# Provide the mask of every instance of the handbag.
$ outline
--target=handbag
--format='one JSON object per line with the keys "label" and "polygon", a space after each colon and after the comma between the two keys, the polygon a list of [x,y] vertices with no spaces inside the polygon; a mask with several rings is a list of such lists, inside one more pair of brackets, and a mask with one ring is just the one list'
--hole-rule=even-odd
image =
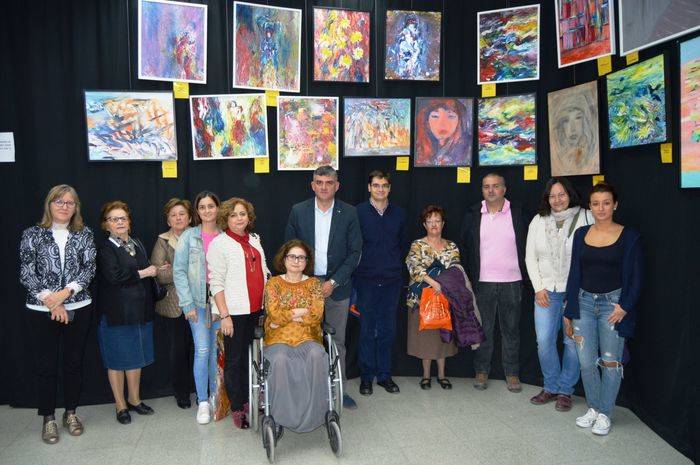
{"label": "handbag", "polygon": [[[153,299],[155,303],[162,300],[167,296],[168,291],[166,287],[157,281],[156,277],[149,277],[147,278],[150,282],[150,285]],[[145,256],[148,257],[145,248],[139,239],[136,239],[135,241],[143,251]],[[146,259],[149,266],[151,265],[150,260]]]}
{"label": "handbag", "polygon": [[425,287],[422,292],[419,309],[419,331],[431,329],[444,329],[448,331],[452,331],[451,315],[447,298],[441,293],[436,292],[432,287]]}

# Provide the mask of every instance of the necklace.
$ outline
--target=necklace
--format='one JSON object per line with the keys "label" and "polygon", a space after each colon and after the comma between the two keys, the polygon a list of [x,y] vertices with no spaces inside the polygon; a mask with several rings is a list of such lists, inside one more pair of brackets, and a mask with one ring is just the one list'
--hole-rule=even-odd
{"label": "necklace", "polygon": [[[245,244],[241,243],[244,253],[245,261],[248,263],[249,269],[251,273],[255,271],[255,265],[256,259],[253,248],[250,244]],[[245,248],[248,247],[248,249]]]}

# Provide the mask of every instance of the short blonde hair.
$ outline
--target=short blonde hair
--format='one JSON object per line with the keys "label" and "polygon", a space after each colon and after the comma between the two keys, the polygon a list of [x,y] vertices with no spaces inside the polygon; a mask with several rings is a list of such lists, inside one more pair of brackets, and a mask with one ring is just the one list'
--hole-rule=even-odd
{"label": "short blonde hair", "polygon": [[69,192],[75,203],[75,210],[68,225],[68,229],[73,232],[78,232],[84,230],[84,223],[81,215],[80,202],[77,192],[72,186],[65,184],[61,184],[51,188],[46,197],[44,203],[44,211],[42,219],[38,224],[40,227],[47,228],[51,227],[53,222],[53,217],[50,208],[50,204],[64,195]]}
{"label": "short blonde hair", "polygon": [[253,230],[256,217],[253,205],[248,201],[242,198],[237,198],[235,197],[222,202],[218,210],[217,221],[218,226],[222,230],[226,230],[228,227],[228,219],[230,215],[238,204],[242,205],[247,211],[249,222],[245,230],[247,233]]}
{"label": "short blonde hair", "polygon": [[190,223],[193,217],[192,212],[191,204],[189,200],[176,198],[171,198],[164,206],[163,210],[163,214],[167,222],[170,211],[177,206],[182,206],[187,212],[190,217]]}

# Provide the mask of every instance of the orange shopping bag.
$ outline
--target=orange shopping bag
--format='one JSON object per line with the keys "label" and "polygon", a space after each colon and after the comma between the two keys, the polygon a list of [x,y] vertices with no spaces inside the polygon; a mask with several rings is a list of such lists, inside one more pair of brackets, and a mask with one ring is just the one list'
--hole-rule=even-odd
{"label": "orange shopping bag", "polygon": [[451,317],[449,307],[449,303],[446,298],[442,293],[436,293],[432,287],[427,287],[422,290],[419,311],[419,330],[436,329],[445,329],[452,332]]}

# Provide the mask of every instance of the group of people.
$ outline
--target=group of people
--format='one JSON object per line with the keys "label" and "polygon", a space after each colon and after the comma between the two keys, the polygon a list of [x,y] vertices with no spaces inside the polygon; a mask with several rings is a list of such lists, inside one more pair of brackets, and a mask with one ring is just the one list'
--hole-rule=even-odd
{"label": "group of people", "polygon": [[[405,210],[389,200],[391,174],[375,170],[368,175],[369,199],[355,207],[335,198],[340,185],[336,171],[328,165],[314,170],[311,186],[315,196],[292,207],[285,231],[285,241],[272,262],[279,275],[272,278],[259,234],[253,232],[256,219],[253,204],[237,196],[222,202],[214,192],[202,191],[193,202],[172,198],[162,210],[169,229],[158,236],[150,258],[141,240],[131,235],[132,221],[128,204],[114,200],[102,206],[100,223],[107,236],[96,248],[92,231],[83,222],[78,194],[70,185],[54,186],[46,196],[42,221],[24,231],[20,244],[21,281],[27,290],[26,304],[36,356],[39,413],[43,418],[42,439],[51,445],[60,439],[55,416],[59,341],[63,339],[64,427],[76,437],[85,427],[76,413],[82,377],[82,357],[94,307],[96,313],[99,347],[116,405],[116,419],[123,424],[131,423],[131,411],[144,416],[155,412],[139,398],[141,369],[154,361],[153,321],[164,329],[174,394],[178,407],[190,408],[190,383],[193,375],[197,399],[196,423],[210,423],[213,405],[222,393],[217,378],[220,365],[235,427],[248,428],[248,347],[264,313],[265,357],[270,361],[269,394],[272,412],[279,426],[305,433],[324,423],[328,366],[320,326],[322,319],[334,328],[341,372],[345,376],[345,334],[350,301],[360,314],[359,366],[361,395],[372,395],[374,382],[391,394],[401,391],[391,376],[391,355],[396,336],[396,313],[401,295],[404,265],[408,267],[408,353],[422,360],[421,389],[431,389],[431,362],[437,361],[437,382],[443,390],[453,388],[445,373],[445,360],[463,346],[474,350],[475,389],[487,389],[493,349],[493,328],[498,317],[502,335],[502,360],[508,391],[519,392],[519,327],[521,294],[528,275],[535,292],[535,326],[544,387],[530,402],[537,405],[556,400],[556,410],[570,411],[573,391],[581,373],[589,409],[575,424],[607,435],[622,374],[622,353],[625,340],[633,335],[641,279],[640,234],[612,220],[618,201],[614,187],[603,183],[593,186],[585,209],[567,178],[553,178],[547,183],[538,212],[528,228],[521,208],[507,200],[505,178],[494,172],[482,178],[483,201],[467,210],[457,243],[441,237],[447,213],[438,205],[427,205],[419,216],[426,235],[407,246]],[[427,288],[448,299],[453,315],[453,331],[420,328],[421,297]],[[558,334],[563,327],[565,349],[561,361],[557,349]],[[88,286],[97,275],[97,298],[94,304]],[[344,408],[358,408],[347,393],[342,400]],[[224,355],[217,358],[217,336]],[[192,341],[194,346],[193,364],[189,364]]]}

